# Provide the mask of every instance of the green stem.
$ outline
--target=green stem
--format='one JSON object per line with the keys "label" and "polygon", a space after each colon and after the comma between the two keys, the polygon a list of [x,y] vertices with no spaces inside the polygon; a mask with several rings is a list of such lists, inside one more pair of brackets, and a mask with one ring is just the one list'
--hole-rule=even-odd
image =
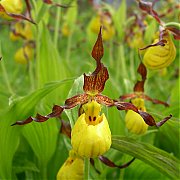
{"label": "green stem", "polygon": [[173,26],[177,28],[178,29],[180,29],[180,23],[174,22],[169,22],[165,24],[164,23],[164,27]]}
{"label": "green stem", "polygon": [[61,12],[61,8],[57,8],[56,21],[55,28],[54,37],[54,41],[55,47],[57,47],[58,41],[59,30],[60,22]]}
{"label": "green stem", "polygon": [[84,158],[84,168],[85,166],[84,171],[84,180],[90,180],[89,175],[90,163],[90,159],[88,158]]}
{"label": "green stem", "polygon": [[[4,64],[4,60],[2,59],[0,63],[1,65],[3,75],[7,88],[11,95],[12,95],[16,94],[14,93],[10,83],[9,81],[8,74],[6,70],[6,68]],[[2,53],[1,50],[1,40],[0,42],[0,58]]]}
{"label": "green stem", "polygon": [[3,59],[1,63],[0,61],[1,66],[4,79],[8,90],[11,95],[12,95],[16,94],[14,93],[10,83],[9,80],[5,65],[4,66],[4,62]]}
{"label": "green stem", "polygon": [[70,54],[71,46],[72,34],[71,32],[68,38],[68,41],[66,53],[66,58],[67,62],[69,62]]}
{"label": "green stem", "polygon": [[32,92],[35,88],[34,75],[33,69],[33,65],[32,62],[33,64],[32,60],[30,63],[29,61],[29,76]]}

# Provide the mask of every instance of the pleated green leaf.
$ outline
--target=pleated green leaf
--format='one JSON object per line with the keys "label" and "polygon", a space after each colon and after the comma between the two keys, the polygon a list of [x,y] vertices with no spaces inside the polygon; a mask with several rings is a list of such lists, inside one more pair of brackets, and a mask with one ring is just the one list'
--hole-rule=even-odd
{"label": "pleated green leaf", "polygon": [[130,155],[141,160],[150,165],[163,174],[171,178],[175,179],[179,179],[180,177],[179,165],[180,161],[172,155],[164,151],[149,144],[144,143],[136,141],[136,140],[126,137],[117,136],[113,136],[112,139],[112,148],[113,148],[122,152]]}
{"label": "pleated green leaf", "polygon": [[[47,85],[42,88],[37,90],[30,94],[22,98],[20,98],[13,102],[9,108],[3,113],[1,113],[0,118],[0,171],[0,178],[5,179],[11,179],[12,164],[12,160],[19,143],[19,137],[20,133],[23,128],[22,126],[16,126],[12,127],[11,124],[12,124],[18,120],[22,120],[33,114],[34,109],[35,107],[41,100],[43,98],[48,94],[52,92],[55,89],[59,87],[59,86],[72,81],[72,79],[68,79],[62,81],[51,83]],[[41,153],[45,151],[50,151],[49,150],[49,145],[47,144],[48,148],[46,149],[41,149]],[[29,131],[29,137],[30,135],[33,141],[33,133],[33,132]],[[27,124],[27,128],[32,127],[32,130],[36,126],[28,125]],[[54,129],[54,128],[48,126],[47,129]],[[35,129],[38,131],[41,131],[40,127],[39,129]],[[34,134],[34,136],[38,138],[37,135]],[[49,137],[52,138],[53,134]],[[47,126],[47,124],[43,125]]]}

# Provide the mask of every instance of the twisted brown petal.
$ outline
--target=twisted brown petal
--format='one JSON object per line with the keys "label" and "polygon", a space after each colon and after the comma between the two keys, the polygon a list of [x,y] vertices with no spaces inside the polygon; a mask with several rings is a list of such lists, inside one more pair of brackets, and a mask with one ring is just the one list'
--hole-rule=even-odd
{"label": "twisted brown petal", "polygon": [[100,63],[102,56],[103,58],[104,52],[102,39],[102,35],[101,31],[102,27],[100,27],[100,31],[99,32],[98,37],[94,46],[91,54],[94,59],[95,59],[97,63],[97,67],[100,67],[101,65],[101,61]]}
{"label": "twisted brown petal", "polygon": [[127,94],[120,96],[120,100],[123,101],[127,99],[132,99],[138,96],[136,95],[138,94],[133,93],[131,94]]}
{"label": "twisted brown petal", "polygon": [[135,112],[139,113],[138,109],[137,108],[137,107],[130,103],[126,102],[120,102],[116,101],[118,102],[114,102],[114,104],[117,108],[119,110],[133,110]]}
{"label": "twisted brown petal", "polygon": [[155,104],[161,104],[167,107],[169,107],[169,104],[165,102],[155,99],[153,99],[146,95],[142,95],[142,98],[149,101],[153,102]]}
{"label": "twisted brown petal", "polygon": [[154,10],[153,11],[153,7],[156,1],[154,3],[150,2],[147,2],[142,0],[138,0],[140,9],[144,11],[150,15],[154,17],[159,24],[163,24],[162,23],[159,17],[157,12]]}
{"label": "twisted brown petal", "polygon": [[104,156],[99,156],[100,161],[104,163],[106,165],[110,167],[119,168],[120,169],[128,167],[135,159],[136,158],[134,158],[128,162],[122,165],[118,165],[114,164],[114,163]]}
{"label": "twisted brown petal", "polygon": [[64,108],[66,109],[70,109],[80,104],[84,104],[84,103],[88,102],[88,95],[86,94],[78,94],[80,95],[76,95],[70,98],[65,101],[65,104]]}
{"label": "twisted brown petal", "polygon": [[2,12],[6,14],[8,16],[15,19],[20,20],[25,20],[30,22],[34,24],[36,24],[32,19],[28,18],[25,16],[20,14],[16,14],[7,12],[1,4],[0,5],[0,12]]}
{"label": "twisted brown petal", "polygon": [[95,96],[95,100],[100,104],[106,105],[106,106],[110,107],[114,105],[114,101],[108,97],[100,94],[99,94]]}

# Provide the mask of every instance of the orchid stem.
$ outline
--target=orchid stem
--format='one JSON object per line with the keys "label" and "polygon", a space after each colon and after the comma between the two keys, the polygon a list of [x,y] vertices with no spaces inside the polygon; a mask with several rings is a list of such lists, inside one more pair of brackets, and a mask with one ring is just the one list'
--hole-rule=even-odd
{"label": "orchid stem", "polygon": [[89,174],[90,164],[90,159],[88,158],[84,158],[84,166],[85,164],[84,173],[84,180],[90,180]]}

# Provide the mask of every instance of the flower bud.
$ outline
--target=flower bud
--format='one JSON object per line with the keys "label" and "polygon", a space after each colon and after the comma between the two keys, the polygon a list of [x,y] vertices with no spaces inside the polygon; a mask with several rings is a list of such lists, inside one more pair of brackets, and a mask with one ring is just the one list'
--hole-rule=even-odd
{"label": "flower bud", "polygon": [[[166,67],[170,65],[174,60],[176,56],[176,49],[172,40],[168,32],[166,32],[163,37],[163,39],[167,41],[165,44],[165,46],[160,46],[160,45],[148,48],[143,58],[143,62],[147,68],[152,69],[161,69]],[[154,40],[153,44],[158,42],[159,40],[158,38]]]}
{"label": "flower bud", "polygon": [[69,156],[58,172],[57,176],[57,180],[81,180],[81,179],[83,180],[84,168],[84,162],[82,158],[77,156],[77,155],[72,149],[69,153]]}
{"label": "flower bud", "polygon": [[[0,3],[8,13],[21,14],[23,10],[23,5],[22,0],[1,0]],[[9,16],[4,13],[1,13],[0,11],[0,16],[7,19],[11,19]]]}
{"label": "flower bud", "polygon": [[72,130],[71,138],[71,142],[73,149],[77,152],[78,156],[91,158],[96,157],[103,154],[110,148],[111,144],[111,131],[110,131],[108,122],[104,114],[100,116],[99,114],[101,110],[101,106],[102,105],[98,104],[95,100],[83,105],[84,113],[78,119],[75,124]]}
{"label": "flower bud", "polygon": [[16,62],[17,62],[21,64],[27,64],[28,60],[32,60],[33,56],[33,51],[32,47],[31,47],[27,45],[23,48],[21,48],[16,52],[14,57]]}
{"label": "flower bud", "polygon": [[[137,113],[131,110],[127,110],[129,111],[126,113],[125,119],[125,123],[128,130],[133,133],[138,134],[144,134],[147,130],[148,126],[144,121],[142,117]],[[138,109],[142,111],[146,111],[144,104],[144,100],[140,98],[136,98],[132,100],[132,104],[134,104]]]}
{"label": "flower bud", "polygon": [[63,36],[68,37],[71,33],[70,29],[67,23],[64,23],[62,27],[62,30],[61,31]]}

